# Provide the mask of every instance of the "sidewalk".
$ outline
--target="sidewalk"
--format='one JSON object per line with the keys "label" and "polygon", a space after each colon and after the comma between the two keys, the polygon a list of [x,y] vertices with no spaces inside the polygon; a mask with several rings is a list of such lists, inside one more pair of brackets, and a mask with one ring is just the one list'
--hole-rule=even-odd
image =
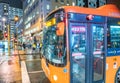
{"label": "sidewalk", "polygon": [[19,57],[17,56],[7,56],[3,55],[5,56],[0,56],[0,83],[22,83],[21,72],[20,66],[19,63]]}
{"label": "sidewalk", "polygon": [[0,56],[0,66],[6,59],[7,61],[7,55],[6,57]]}

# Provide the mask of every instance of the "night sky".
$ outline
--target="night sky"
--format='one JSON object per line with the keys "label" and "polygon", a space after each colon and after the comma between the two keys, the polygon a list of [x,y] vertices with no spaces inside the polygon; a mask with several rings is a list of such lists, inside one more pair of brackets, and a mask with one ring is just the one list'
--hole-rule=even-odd
{"label": "night sky", "polygon": [[22,9],[22,1],[20,0],[0,0],[0,3],[7,3],[12,7],[16,7]]}

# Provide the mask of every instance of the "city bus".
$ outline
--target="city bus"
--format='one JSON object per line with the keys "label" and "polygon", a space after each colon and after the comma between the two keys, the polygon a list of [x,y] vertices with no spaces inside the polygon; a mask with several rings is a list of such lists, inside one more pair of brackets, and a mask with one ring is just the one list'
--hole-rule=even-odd
{"label": "city bus", "polygon": [[120,11],[115,5],[111,4],[107,4],[98,8],[89,8],[73,6],[64,6],[57,9],[56,9],[47,15],[44,21],[43,38],[43,44],[41,53],[42,53],[41,63],[43,71],[45,72],[45,74],[50,81],[50,83],[120,83]]}

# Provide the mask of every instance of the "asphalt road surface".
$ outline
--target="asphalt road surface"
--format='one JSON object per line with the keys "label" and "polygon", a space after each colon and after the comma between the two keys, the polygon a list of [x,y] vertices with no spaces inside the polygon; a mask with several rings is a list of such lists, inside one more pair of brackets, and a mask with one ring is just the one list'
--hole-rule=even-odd
{"label": "asphalt road surface", "polygon": [[30,83],[50,83],[48,79],[46,77],[41,67],[40,54],[39,53],[34,55],[29,53],[31,53],[31,52],[29,49],[27,53],[26,51],[26,55],[20,55],[21,61],[25,61],[26,66],[28,75],[30,80]]}

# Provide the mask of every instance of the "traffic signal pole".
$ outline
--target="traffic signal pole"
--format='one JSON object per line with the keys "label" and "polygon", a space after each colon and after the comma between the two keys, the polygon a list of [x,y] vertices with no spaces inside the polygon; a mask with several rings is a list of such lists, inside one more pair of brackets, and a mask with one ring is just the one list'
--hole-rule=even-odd
{"label": "traffic signal pole", "polygon": [[8,54],[10,57],[10,25],[9,24],[7,25],[8,29]]}

